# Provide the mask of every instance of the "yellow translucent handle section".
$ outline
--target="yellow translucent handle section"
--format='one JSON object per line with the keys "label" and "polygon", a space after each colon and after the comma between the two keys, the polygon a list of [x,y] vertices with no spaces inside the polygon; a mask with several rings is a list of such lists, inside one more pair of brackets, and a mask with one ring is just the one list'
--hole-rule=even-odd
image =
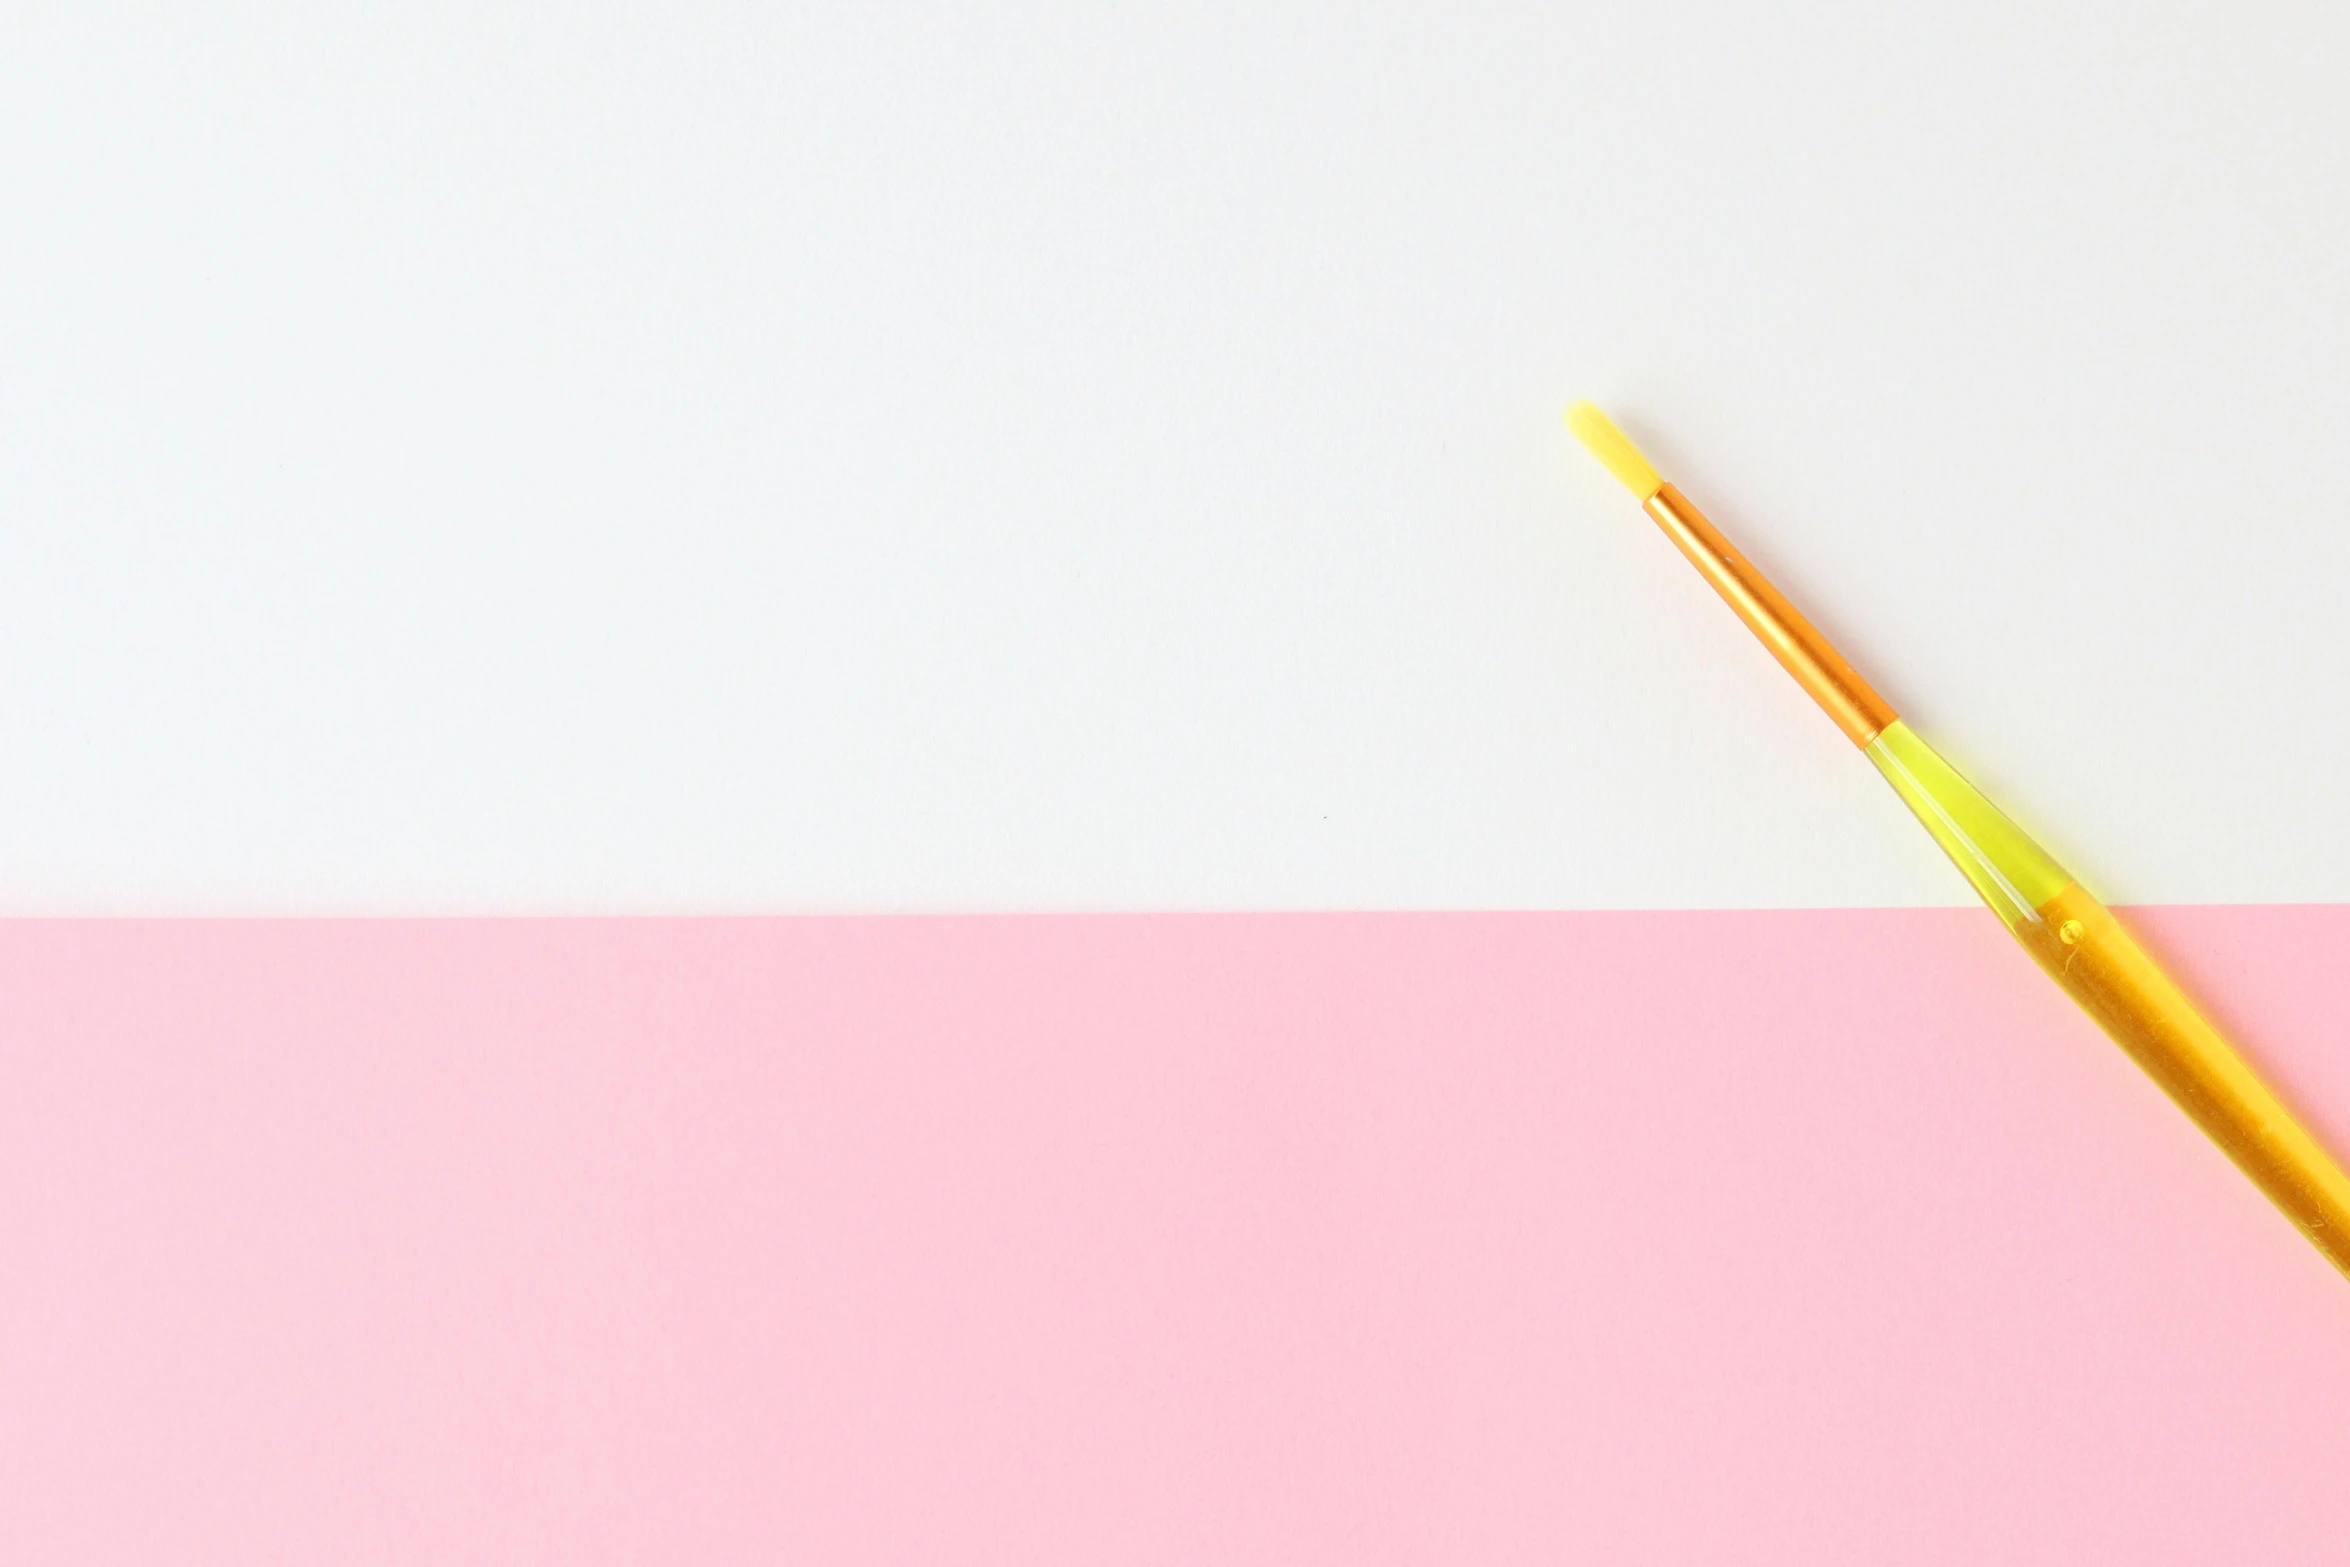
{"label": "yellow translucent handle section", "polygon": [[2072,881],[2065,871],[1898,718],[1884,727],[1864,750],[1989,905],[2011,929],[2034,918],[2039,907]]}
{"label": "yellow translucent handle section", "polygon": [[1871,759],[2034,959],[2297,1225],[2337,1268],[2350,1276],[2350,1179],[2108,911],[1905,725],[1896,720],[1867,747]]}

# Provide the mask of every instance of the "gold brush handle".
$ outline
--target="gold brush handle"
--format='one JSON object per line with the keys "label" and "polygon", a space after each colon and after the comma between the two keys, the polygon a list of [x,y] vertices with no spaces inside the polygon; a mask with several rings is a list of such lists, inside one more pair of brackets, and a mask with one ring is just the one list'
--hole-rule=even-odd
{"label": "gold brush handle", "polygon": [[1866,753],[2028,953],[2272,1200],[2340,1271],[2350,1276],[2350,1179],[2104,906],[1898,718],[1869,744]]}
{"label": "gold brush handle", "polygon": [[2350,1274],[2350,1179],[2104,906],[2074,883],[2040,906],[2038,918],[2012,926],[2018,940],[2037,962],[2304,1233],[2344,1274]]}

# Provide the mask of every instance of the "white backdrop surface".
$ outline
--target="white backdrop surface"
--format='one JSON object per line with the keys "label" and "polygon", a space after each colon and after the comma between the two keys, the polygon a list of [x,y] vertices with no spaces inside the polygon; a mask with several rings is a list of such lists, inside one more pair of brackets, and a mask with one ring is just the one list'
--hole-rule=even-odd
{"label": "white backdrop surface", "polygon": [[492,5],[135,7],[104,1],[12,9],[0,90],[0,911],[397,912],[1902,904],[1968,896],[1897,803],[1559,425],[1563,403],[1595,397],[1824,625],[1914,722],[2114,901],[2350,900],[2350,485],[2350,10],[2316,5],[1279,7]]}

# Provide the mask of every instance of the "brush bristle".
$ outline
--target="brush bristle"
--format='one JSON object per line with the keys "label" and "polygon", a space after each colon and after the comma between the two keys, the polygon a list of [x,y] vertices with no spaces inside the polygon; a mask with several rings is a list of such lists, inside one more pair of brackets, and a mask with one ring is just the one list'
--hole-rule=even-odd
{"label": "brush bristle", "polygon": [[1662,489],[1663,480],[1636,447],[1597,406],[1586,400],[1572,405],[1564,415],[1569,429],[1598,460],[1643,503]]}

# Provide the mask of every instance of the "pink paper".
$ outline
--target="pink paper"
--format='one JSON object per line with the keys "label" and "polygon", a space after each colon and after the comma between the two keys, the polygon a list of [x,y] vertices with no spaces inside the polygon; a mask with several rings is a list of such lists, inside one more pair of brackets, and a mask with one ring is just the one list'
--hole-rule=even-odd
{"label": "pink paper", "polygon": [[[2341,1562],[2350,1543],[2350,1289],[1975,910],[1851,912],[302,923],[37,921],[0,927],[0,1551],[7,1563],[878,1563]],[[2335,1147],[2350,1150],[2350,907],[2147,910],[2139,925]]]}

